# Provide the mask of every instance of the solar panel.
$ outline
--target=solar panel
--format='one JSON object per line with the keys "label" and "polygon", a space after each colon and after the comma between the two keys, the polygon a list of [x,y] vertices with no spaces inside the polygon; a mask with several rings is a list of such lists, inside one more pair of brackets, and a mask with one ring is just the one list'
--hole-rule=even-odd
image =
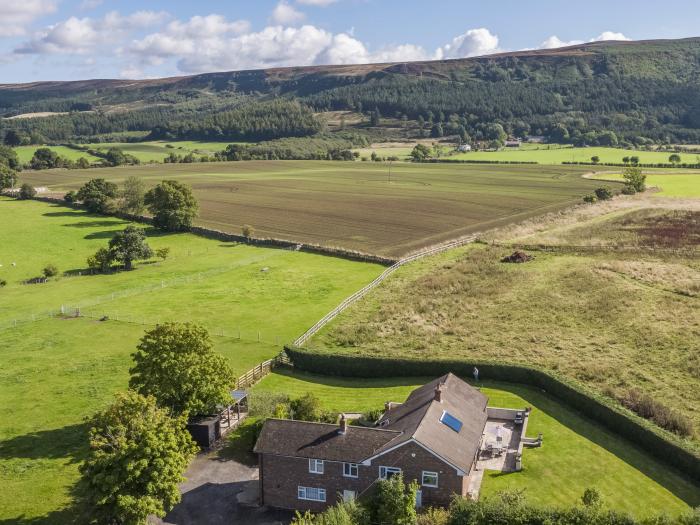
{"label": "solar panel", "polygon": [[444,411],[440,419],[440,423],[441,422],[456,432],[459,433],[463,425],[463,423],[458,419],[450,414],[446,411]]}

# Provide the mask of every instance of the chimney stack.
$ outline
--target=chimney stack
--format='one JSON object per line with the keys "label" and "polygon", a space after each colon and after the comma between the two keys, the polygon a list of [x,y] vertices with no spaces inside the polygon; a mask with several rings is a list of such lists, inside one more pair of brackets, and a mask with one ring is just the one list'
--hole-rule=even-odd
{"label": "chimney stack", "polygon": [[437,402],[441,402],[442,386],[441,384],[438,384],[435,389],[434,394],[434,400]]}
{"label": "chimney stack", "polygon": [[347,433],[348,427],[348,423],[347,419],[344,414],[341,414],[340,423],[338,432],[340,435],[344,435]]}

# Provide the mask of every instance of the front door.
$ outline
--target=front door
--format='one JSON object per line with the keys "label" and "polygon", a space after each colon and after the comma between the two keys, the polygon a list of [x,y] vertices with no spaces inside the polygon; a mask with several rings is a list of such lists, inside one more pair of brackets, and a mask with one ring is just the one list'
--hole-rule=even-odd
{"label": "front door", "polygon": [[421,490],[417,490],[416,493],[416,508],[421,508],[422,506],[422,492]]}

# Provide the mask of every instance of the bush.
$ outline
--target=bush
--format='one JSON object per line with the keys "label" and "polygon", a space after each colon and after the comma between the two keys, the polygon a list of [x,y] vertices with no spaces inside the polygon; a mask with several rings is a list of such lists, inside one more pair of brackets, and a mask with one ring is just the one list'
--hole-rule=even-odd
{"label": "bush", "polygon": [[417,525],[447,525],[450,517],[448,510],[441,508],[428,507],[418,514],[417,521]]}
{"label": "bush", "polygon": [[87,258],[87,266],[94,272],[105,273],[109,272],[115,259],[114,258],[112,253],[108,248],[102,247],[93,255]]}
{"label": "bush", "polygon": [[31,199],[35,197],[37,193],[35,188],[31,185],[27,183],[23,183],[21,187],[18,195],[19,199],[23,200],[27,200]]}
{"label": "bush", "polygon": [[246,239],[250,239],[253,235],[254,233],[254,229],[252,226],[245,224],[247,225],[243,225],[242,230],[242,234]]}
{"label": "bush", "polygon": [[76,194],[75,198],[83,203],[83,204],[90,212],[95,213],[105,214],[112,211],[113,201],[118,195],[118,189],[117,185],[102,178],[90,179],[86,184],[82,186]]}
{"label": "bush", "polygon": [[310,392],[301,397],[293,400],[290,402],[290,409],[292,417],[296,420],[317,422],[320,421],[323,415],[320,399]]}
{"label": "bush", "polygon": [[637,192],[633,187],[629,186],[625,185],[627,186],[624,186],[622,190],[621,189],[622,194],[627,195],[633,195],[637,193]]}
{"label": "bush", "polygon": [[158,248],[155,252],[156,256],[164,261],[169,257],[170,252],[170,248],[168,247],[163,247],[162,248]]}
{"label": "bush", "polygon": [[594,195],[587,195],[583,197],[583,201],[587,203],[593,203],[597,202],[598,198]]}
{"label": "bush", "polygon": [[601,187],[602,188],[597,188],[595,191],[595,196],[596,196],[598,200],[608,200],[612,198],[613,197],[613,193],[612,192],[609,188]]}
{"label": "bush", "polygon": [[682,436],[691,437],[694,435],[693,423],[688,418],[657,401],[650,396],[637,389],[631,389],[624,395],[617,398],[623,405],[642,417],[653,421],[659,426]]}
{"label": "bush", "polygon": [[5,287],[7,285],[7,281],[2,279],[0,279],[0,287]]}
{"label": "bush", "polygon": [[58,268],[54,265],[53,264],[49,264],[44,267],[42,271],[43,275],[47,278],[55,277],[59,272]]}
{"label": "bush", "polygon": [[64,201],[65,201],[70,204],[74,203],[77,201],[77,197],[76,192],[71,190],[64,195]]}

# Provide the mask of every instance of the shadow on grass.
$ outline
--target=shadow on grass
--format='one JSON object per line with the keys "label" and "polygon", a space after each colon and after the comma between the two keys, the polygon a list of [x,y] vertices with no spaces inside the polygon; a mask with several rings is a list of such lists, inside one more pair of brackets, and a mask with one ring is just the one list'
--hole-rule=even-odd
{"label": "shadow on grass", "polygon": [[235,461],[248,466],[253,466],[257,465],[257,457],[253,452],[253,448],[262,428],[262,420],[250,417],[243,421],[240,426],[233,430],[226,436],[224,444],[217,454],[217,460],[222,461]]}
{"label": "shadow on grass", "polygon": [[83,221],[85,222],[63,224],[62,226],[68,227],[79,228],[90,228],[105,227],[127,225],[131,223],[129,221],[119,220],[109,220],[101,219],[103,220]]}
{"label": "shadow on grass", "polygon": [[326,376],[296,371],[292,368],[279,367],[274,370],[275,374],[313,383],[331,387],[354,388],[360,389],[389,387],[412,386],[424,384],[435,379],[435,377],[426,376],[424,377],[403,377],[381,378],[349,378],[337,376]]}
{"label": "shadow on grass", "polygon": [[68,458],[72,464],[81,461],[87,439],[87,424],[77,424],[50,430],[43,430],[11,438],[0,442],[0,459],[24,458],[29,459],[59,459]]}
{"label": "shadow on grass", "polygon": [[[682,480],[693,486],[694,481],[674,468],[651,456],[637,445],[557,400],[544,392],[530,386],[499,382],[483,381],[478,386],[490,387],[512,392],[532,404],[535,408],[582,437],[601,447],[659,484],[692,507],[700,505],[700,490],[690,488],[684,489]],[[501,473],[494,476],[498,477],[510,475],[514,473]],[[545,447],[547,437],[545,434]]]}

